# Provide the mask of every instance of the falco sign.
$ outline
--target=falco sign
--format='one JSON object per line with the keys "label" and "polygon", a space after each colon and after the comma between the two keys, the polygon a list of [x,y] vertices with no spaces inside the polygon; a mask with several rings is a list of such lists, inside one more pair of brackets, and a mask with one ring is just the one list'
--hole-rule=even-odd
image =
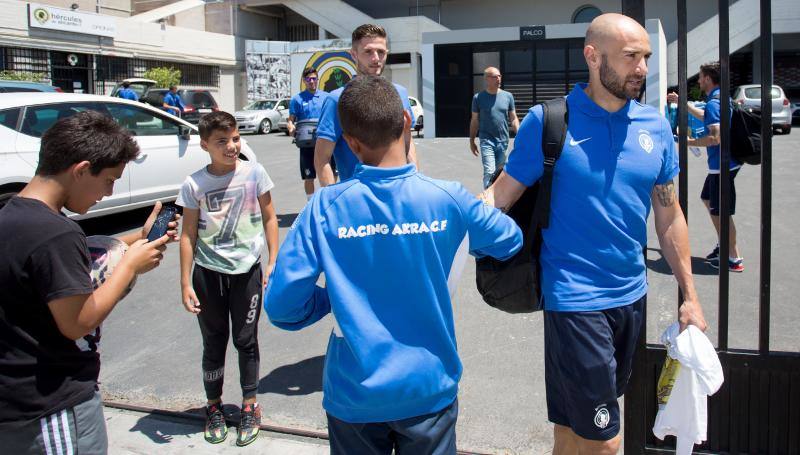
{"label": "falco sign", "polygon": [[116,33],[116,22],[114,18],[95,14],[81,12],[44,5],[39,4],[29,3],[29,27],[78,33],[109,37],[115,37]]}
{"label": "falco sign", "polygon": [[520,29],[520,40],[541,40],[546,39],[545,26],[521,26]]}

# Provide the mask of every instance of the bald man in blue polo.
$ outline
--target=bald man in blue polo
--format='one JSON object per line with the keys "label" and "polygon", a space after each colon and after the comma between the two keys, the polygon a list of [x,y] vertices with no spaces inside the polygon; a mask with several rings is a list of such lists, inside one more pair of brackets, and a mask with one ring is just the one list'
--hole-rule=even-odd
{"label": "bald man in blue polo", "polygon": [[[686,220],[675,196],[673,180],[680,170],[669,122],[654,109],[636,101],[644,84],[651,48],[646,31],[634,20],[618,14],[605,14],[596,18],[588,29],[583,53],[589,69],[589,84],[579,84],[567,95],[568,127],[561,156],[555,164],[549,228],[544,229],[541,255],[545,339],[545,377],[549,420],[554,423],[554,454],[577,453],[616,454],[621,443],[618,399],[624,392],[631,373],[634,352],[643,321],[647,284],[643,252],[647,244],[647,219],[652,209],[661,249],[681,288],[684,299],[678,314],[682,330],[690,323],[705,331],[706,324],[693,282]],[[543,174],[542,129],[542,107],[534,106],[522,123],[506,165],[498,180],[481,195],[486,202],[506,211],[528,187],[535,183]]]}

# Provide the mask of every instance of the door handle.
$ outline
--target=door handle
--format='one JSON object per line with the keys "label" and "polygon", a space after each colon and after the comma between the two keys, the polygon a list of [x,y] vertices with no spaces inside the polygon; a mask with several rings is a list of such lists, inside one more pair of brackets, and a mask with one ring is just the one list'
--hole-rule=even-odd
{"label": "door handle", "polygon": [[147,153],[142,153],[144,154],[141,154],[135,159],[134,160],[135,163],[141,163],[145,161],[148,155]]}

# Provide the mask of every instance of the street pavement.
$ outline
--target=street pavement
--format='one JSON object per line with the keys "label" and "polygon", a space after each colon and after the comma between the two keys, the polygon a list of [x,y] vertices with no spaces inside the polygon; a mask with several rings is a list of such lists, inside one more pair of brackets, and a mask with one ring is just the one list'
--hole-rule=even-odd
{"label": "street pavement", "polygon": [[[544,384],[542,314],[508,315],[483,304],[474,286],[474,261],[467,261],[453,304],[460,353],[464,368],[459,395],[458,448],[485,453],[536,454],[548,453],[552,444],[552,427],[547,422]],[[196,319],[181,307],[177,245],[171,245],[159,269],[140,277],[132,293],[116,307],[103,328],[101,388],[107,400],[169,410],[199,410],[204,401],[200,367],[202,344]],[[321,378],[326,346],[332,325],[329,317],[301,332],[278,331],[263,316],[260,322],[261,379],[258,398],[264,409],[264,422],[270,425],[325,432],[325,414],[321,407]],[[800,287],[793,266],[799,253],[793,233],[800,207],[796,175],[800,175],[800,135],[774,137],[771,349],[775,350],[800,351],[797,304]],[[736,219],[746,270],[741,274],[730,274],[730,347],[751,349],[757,346],[760,166],[744,166],[737,179],[738,201]],[[717,272],[701,260],[716,244],[713,228],[698,197],[706,173],[705,160],[689,155],[689,222],[695,281],[710,325],[709,334],[713,342],[717,340]],[[299,175],[297,150],[283,134],[245,137],[276,184],[272,194],[279,218],[281,237],[306,202]],[[460,181],[472,192],[480,191],[481,161],[470,154],[465,138],[416,140],[422,172],[432,177]],[[676,315],[678,289],[660,250],[651,219],[647,259],[649,282],[647,340],[654,343]],[[138,211],[81,222],[88,234],[118,234],[139,226],[149,211]],[[224,402],[235,405],[240,404],[237,355],[231,344],[228,351]],[[145,433],[141,426],[128,418],[109,422],[112,436],[122,430]],[[153,451],[171,450],[180,438],[152,442]],[[157,418],[149,428],[159,428]],[[593,227],[585,227],[588,236]]]}

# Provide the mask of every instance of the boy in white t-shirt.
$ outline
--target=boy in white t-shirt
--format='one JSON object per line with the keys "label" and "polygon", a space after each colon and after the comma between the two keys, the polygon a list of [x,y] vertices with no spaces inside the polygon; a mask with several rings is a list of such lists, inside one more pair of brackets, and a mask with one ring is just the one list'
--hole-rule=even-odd
{"label": "boy in white t-shirt", "polygon": [[[257,338],[257,325],[260,314],[262,289],[274,264],[278,248],[278,224],[269,191],[274,185],[262,165],[238,160],[241,144],[235,118],[226,112],[218,111],[202,117],[199,124],[202,148],[209,153],[212,163],[187,177],[176,203],[183,207],[183,227],[180,246],[182,300],[187,311],[197,315],[203,340],[202,366],[204,385],[207,397],[205,439],[214,444],[224,441],[228,434],[221,402],[226,350],[230,334],[229,317],[232,324],[233,342],[238,352],[243,400],[237,445],[248,445],[257,438],[262,413],[256,399],[259,376],[259,354]],[[262,275],[261,258],[266,236],[269,255],[267,270]]]}

